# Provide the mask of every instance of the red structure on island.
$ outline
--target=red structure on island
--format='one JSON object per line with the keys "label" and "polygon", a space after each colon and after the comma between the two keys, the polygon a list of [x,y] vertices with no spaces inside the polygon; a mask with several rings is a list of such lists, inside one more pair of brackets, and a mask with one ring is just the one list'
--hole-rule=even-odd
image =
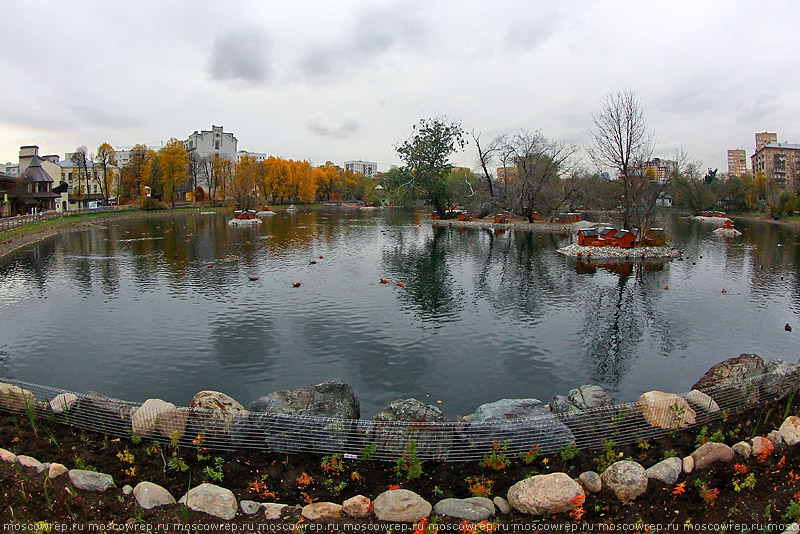
{"label": "red structure on island", "polygon": [[583,246],[613,246],[623,248],[632,248],[636,240],[636,235],[628,230],[619,230],[608,227],[601,228],[595,227],[590,228],[586,228],[578,230],[578,245]]}

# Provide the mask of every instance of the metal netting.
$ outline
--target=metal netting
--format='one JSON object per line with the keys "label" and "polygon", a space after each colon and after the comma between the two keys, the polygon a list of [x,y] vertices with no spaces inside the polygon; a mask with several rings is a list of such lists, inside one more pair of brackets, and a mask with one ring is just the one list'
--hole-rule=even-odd
{"label": "metal netting", "polygon": [[278,453],[309,453],[363,457],[368,453],[371,459],[393,461],[403,455],[413,441],[418,459],[447,462],[478,461],[498,447],[509,457],[536,450],[541,454],[554,454],[569,446],[580,450],[601,449],[607,439],[620,446],[661,437],[675,431],[706,424],[725,413],[734,414],[766,401],[780,400],[800,388],[800,365],[785,364],[770,372],[726,385],[701,390],[707,397],[692,392],[653,402],[632,402],[567,413],[544,412],[534,417],[482,422],[457,421],[445,422],[391,422],[313,417],[288,414],[220,410],[164,406],[157,408],[96,394],[78,393],[10,379],[0,381],[0,409],[50,420],[114,437],[130,437],[135,433],[143,438],[171,442],[179,446],[221,450],[253,449]]}

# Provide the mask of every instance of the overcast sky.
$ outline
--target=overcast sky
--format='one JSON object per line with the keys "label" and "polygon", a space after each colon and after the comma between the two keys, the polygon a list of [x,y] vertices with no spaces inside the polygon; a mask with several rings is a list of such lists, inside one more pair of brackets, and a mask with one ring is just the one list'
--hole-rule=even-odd
{"label": "overcast sky", "polygon": [[[800,3],[790,0],[762,4],[749,1],[568,1],[223,1],[59,2],[1,0],[0,161],[17,161],[20,145],[38,144],[41,154],[63,154],[85,144],[93,153],[103,141],[122,148],[143,142],[157,149],[171,137],[185,139],[194,131],[221,125],[238,138],[239,148],[318,164],[356,159],[378,161],[380,170],[399,163],[393,145],[407,137],[420,117],[443,115],[460,120],[466,130],[481,131],[483,140],[524,129],[541,131],[550,138],[584,145],[599,102],[606,94],[629,88],[637,94],[657,141],[655,156],[668,157],[680,146],[705,164],[727,172],[726,149],[743,148],[752,155],[755,131],[776,131],[780,141],[800,143],[800,71],[796,36],[800,27]],[[452,161],[474,168],[475,146],[470,145]]]}

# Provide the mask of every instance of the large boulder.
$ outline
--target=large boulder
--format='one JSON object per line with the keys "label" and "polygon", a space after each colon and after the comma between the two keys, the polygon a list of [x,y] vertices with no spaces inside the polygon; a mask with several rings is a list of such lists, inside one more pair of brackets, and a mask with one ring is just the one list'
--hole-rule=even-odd
{"label": "large boulder", "polygon": [[647,469],[646,472],[648,479],[655,479],[667,485],[673,485],[677,480],[683,471],[683,461],[679,458],[673,457],[664,460]]}
{"label": "large boulder", "polygon": [[180,407],[179,408],[169,409],[161,413],[158,419],[158,423],[157,427],[160,434],[166,438],[171,438],[174,436],[181,437],[185,434],[188,421],[191,414],[190,408]]}
{"label": "large boulder", "polygon": [[209,390],[204,390],[195,395],[190,404],[191,414],[190,421],[193,431],[210,439],[226,439],[232,431],[235,423],[238,419],[247,417],[248,413],[243,406],[231,397],[223,393]]}
{"label": "large boulder", "polygon": [[328,417],[344,419],[360,419],[360,403],[353,393],[352,387],[346,382],[340,379],[333,379],[325,382],[289,390],[283,390],[271,393],[252,402],[249,407],[251,411],[287,414],[293,414],[318,417]]}
{"label": "large boulder", "polygon": [[554,473],[546,475],[538,475],[524,479],[516,483],[508,490],[507,499],[511,507],[523,513],[535,515],[551,514],[565,512],[576,507],[578,502],[585,493],[580,484],[564,473]]}
{"label": "large boulder", "polygon": [[527,450],[539,444],[541,453],[549,454],[573,443],[575,438],[570,430],[557,416],[552,413],[537,399],[503,399],[498,401],[481,405],[476,410],[468,430],[468,440],[476,448],[488,451],[492,448],[493,442],[502,436],[502,441],[512,448]]}
{"label": "large boulder", "polygon": [[112,476],[107,474],[84,470],[72,469],[68,473],[71,483],[75,488],[88,491],[103,492],[112,487],[116,487]]}
{"label": "large boulder", "polygon": [[766,363],[765,374],[771,375],[764,377],[762,393],[768,400],[778,400],[787,396],[800,385],[800,367],[796,364],[790,364],[784,361],[779,360],[772,360]]}
{"label": "large boulder", "polygon": [[142,406],[135,411],[131,417],[131,428],[132,433],[142,437],[151,437],[155,434],[160,422],[160,420],[164,413],[177,408],[174,404],[165,401],[161,399],[147,399]]}
{"label": "large boulder", "polygon": [[630,461],[619,461],[611,465],[601,476],[603,488],[614,492],[617,498],[623,502],[630,502],[647,491],[648,479],[645,469],[640,464]]}
{"label": "large boulder", "polygon": [[723,443],[709,442],[703,445],[691,454],[694,469],[702,469],[717,461],[730,462],[734,459],[735,453],[730,447]]}
{"label": "large boulder", "polygon": [[800,442],[800,417],[794,416],[789,416],[784,421],[780,427],[779,431],[782,439],[787,445],[793,446]]}
{"label": "large boulder", "polygon": [[696,416],[695,412],[684,398],[676,394],[657,391],[650,391],[641,395],[636,404],[636,410],[640,412],[651,426],[667,429],[674,429],[686,427],[696,422]]}
{"label": "large boulder", "polygon": [[471,422],[478,423],[492,421],[505,421],[530,418],[542,415],[544,413],[549,411],[545,409],[541,401],[533,398],[525,399],[503,399],[493,402],[480,405],[476,410]]}
{"label": "large boulder", "polygon": [[141,482],[133,488],[133,493],[139,506],[146,510],[157,507],[169,505],[176,503],[175,499],[168,490],[156,484],[149,482]]}
{"label": "large boulder", "polygon": [[24,412],[27,407],[36,407],[36,400],[34,394],[27,390],[11,384],[0,382],[0,407],[10,411]]}
{"label": "large boulder", "polygon": [[373,422],[360,425],[361,429],[367,432],[370,442],[378,445],[378,451],[399,457],[405,450],[408,443],[414,440],[419,457],[445,459],[451,447],[453,439],[453,431],[451,427],[444,425],[437,427],[427,423],[440,423],[446,421],[443,413],[436,406],[426,405],[415,398],[395,400],[375,416]]}
{"label": "large boulder", "polygon": [[448,498],[440,501],[434,506],[433,511],[435,515],[445,516],[468,520],[469,521],[482,521],[487,519],[496,513],[495,505],[490,499],[483,497],[472,497],[463,499]]}
{"label": "large boulder", "polygon": [[227,520],[233,519],[236,515],[238,508],[237,502],[234,494],[229,490],[212,484],[204,483],[193,488],[178,501],[192,510],[202,512],[220,518]]}
{"label": "large boulder", "polygon": [[59,414],[69,410],[77,403],[78,397],[72,393],[61,393],[55,397],[49,402],[52,413]]}
{"label": "large boulder", "polygon": [[553,413],[570,413],[579,412],[612,404],[612,399],[604,389],[597,385],[583,385],[578,388],[570,390],[568,396],[557,395],[550,401],[549,406]]}
{"label": "large boulder", "polygon": [[372,504],[372,502],[369,498],[362,495],[357,495],[346,500],[342,504],[342,511],[350,517],[361,518],[366,517],[369,515]]}
{"label": "large boulder", "polygon": [[733,407],[758,401],[758,383],[752,382],[738,383],[741,381],[757,377],[765,372],[766,366],[762,358],[754,354],[741,354],[740,356],[720,362],[711,367],[706,373],[692,388],[697,390],[710,389],[707,393],[720,404],[724,399],[728,401],[723,408]]}
{"label": "large boulder", "polygon": [[684,397],[690,404],[703,411],[710,413],[715,413],[720,411],[718,404],[708,395],[697,390],[692,390]]}
{"label": "large boulder", "polygon": [[409,490],[401,489],[383,491],[373,502],[373,512],[379,521],[402,522],[415,522],[429,516],[432,510],[431,504],[415,493]]}
{"label": "large boulder", "polygon": [[418,400],[413,398],[407,399],[398,399],[393,401],[372,419],[376,421],[428,422],[440,422],[445,421],[445,417],[439,408],[431,405],[426,405]]}
{"label": "large boulder", "polygon": [[307,519],[311,520],[315,520],[323,518],[338,518],[341,514],[342,506],[338,504],[330,502],[314,502],[303,507],[302,510],[301,515]]}

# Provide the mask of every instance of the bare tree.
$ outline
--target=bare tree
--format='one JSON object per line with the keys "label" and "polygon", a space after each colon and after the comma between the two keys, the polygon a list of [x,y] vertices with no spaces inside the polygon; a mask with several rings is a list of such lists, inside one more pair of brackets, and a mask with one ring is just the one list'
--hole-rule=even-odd
{"label": "bare tree", "polygon": [[630,229],[635,222],[646,231],[642,217],[649,219],[644,212],[651,213],[653,206],[645,205],[651,201],[654,206],[656,198],[652,194],[652,189],[646,176],[641,172],[642,164],[650,158],[654,142],[654,134],[648,127],[639,100],[631,90],[625,90],[607,95],[601,103],[600,111],[592,116],[593,127],[590,131],[591,143],[587,150],[593,162],[600,168],[611,167],[618,175],[617,179],[621,186],[622,224],[624,229]]}
{"label": "bare tree", "polygon": [[498,137],[491,141],[485,149],[481,147],[480,141],[481,131],[476,134],[473,130],[471,134],[477,148],[479,164],[482,170],[490,197],[494,197],[493,180],[488,168],[492,163],[494,158],[499,152],[503,137]]}
{"label": "bare tree", "polygon": [[205,178],[206,167],[204,163],[204,158],[194,151],[189,153],[188,168],[188,174],[191,190],[196,193],[198,186],[201,182],[201,178]]}
{"label": "bare tree", "polygon": [[[549,140],[540,131],[532,132],[523,130],[515,135],[504,139],[500,148],[502,160],[514,163],[513,174],[508,181],[510,185],[509,190],[515,211],[524,216],[532,223],[535,214],[538,210],[546,211],[548,207],[545,192],[560,185],[561,176],[570,171],[573,164],[571,158],[577,151],[577,147],[563,142]],[[507,166],[504,172],[508,172]]]}
{"label": "bare tree", "polygon": [[[77,147],[69,159],[78,167],[78,199],[83,201],[83,208],[88,207],[87,199],[89,198],[89,177],[90,177],[88,169],[88,148],[85,146]],[[81,176],[85,177],[86,185],[86,196],[84,197],[81,191]]]}

